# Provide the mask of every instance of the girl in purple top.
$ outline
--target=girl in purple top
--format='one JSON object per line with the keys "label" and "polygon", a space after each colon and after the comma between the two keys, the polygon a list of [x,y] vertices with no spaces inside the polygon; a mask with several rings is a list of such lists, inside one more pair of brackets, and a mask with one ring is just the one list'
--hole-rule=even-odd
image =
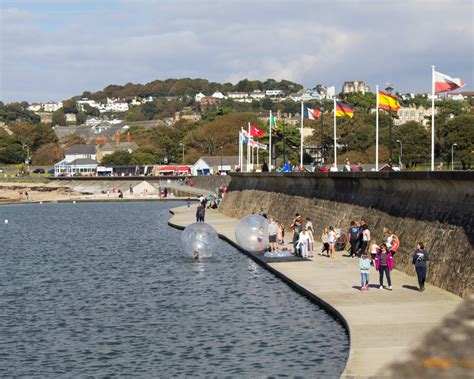
{"label": "girl in purple top", "polygon": [[383,282],[384,272],[387,279],[388,285],[388,289],[392,291],[392,285],[391,281],[390,272],[394,267],[394,261],[392,255],[385,244],[382,244],[376,255],[375,260],[375,268],[379,273],[380,289],[384,289]]}

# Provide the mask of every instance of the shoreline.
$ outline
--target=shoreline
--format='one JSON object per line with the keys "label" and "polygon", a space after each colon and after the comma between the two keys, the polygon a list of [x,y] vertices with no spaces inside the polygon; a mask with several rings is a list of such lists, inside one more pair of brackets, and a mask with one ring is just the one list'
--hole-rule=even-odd
{"label": "shoreline", "polygon": [[[345,367],[341,377],[345,378],[382,376],[388,366],[407,358],[426,333],[439,325],[446,315],[454,311],[462,301],[460,297],[431,285],[427,286],[427,291],[422,293],[413,290],[416,279],[396,270],[392,272],[394,291],[379,290],[374,288],[368,294],[361,294],[356,285],[360,279],[357,261],[340,257],[332,261],[316,255],[313,260],[292,262],[272,262],[241,248],[234,239],[234,226],[238,220],[226,216],[216,211],[206,213],[207,222],[215,228],[220,238],[227,242],[281,279],[300,294],[319,305],[345,327],[349,340],[349,353]],[[191,213],[184,207],[170,209],[171,217],[168,221],[169,226],[181,229],[194,222],[194,207]],[[375,283],[378,279],[372,270],[371,283]]]}

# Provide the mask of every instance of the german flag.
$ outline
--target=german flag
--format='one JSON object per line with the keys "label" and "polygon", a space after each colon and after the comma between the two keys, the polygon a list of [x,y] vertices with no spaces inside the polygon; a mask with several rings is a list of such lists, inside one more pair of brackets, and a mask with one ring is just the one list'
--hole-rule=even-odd
{"label": "german flag", "polygon": [[336,116],[339,117],[348,117],[352,118],[353,116],[353,108],[346,104],[342,102],[336,101]]}
{"label": "german flag", "polygon": [[389,94],[381,91],[378,91],[378,97],[379,109],[383,109],[389,111],[397,111],[400,109],[400,105],[397,98],[392,95]]}

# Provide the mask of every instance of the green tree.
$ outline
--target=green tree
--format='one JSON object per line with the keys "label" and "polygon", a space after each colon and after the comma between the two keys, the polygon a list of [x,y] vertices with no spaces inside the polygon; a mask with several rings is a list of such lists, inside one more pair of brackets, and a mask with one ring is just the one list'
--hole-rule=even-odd
{"label": "green tree", "polygon": [[154,102],[148,102],[143,105],[142,112],[147,118],[147,119],[152,120],[156,116],[159,111],[156,103]]}
{"label": "green tree", "polygon": [[[393,142],[394,152],[394,161],[396,156],[400,156],[400,148],[402,147],[403,151],[402,162],[407,164],[423,162],[430,153],[430,139],[429,134],[425,128],[420,124],[414,121],[410,121],[394,128]],[[396,142],[398,139],[402,144]]]}
{"label": "green tree", "polygon": [[451,162],[451,148],[453,144],[457,144],[454,151],[455,153],[455,160],[460,161],[463,169],[465,170],[471,168],[473,163],[474,139],[474,115],[461,115],[451,119],[443,124],[439,125],[441,148],[441,155],[447,162]]}
{"label": "green tree", "polygon": [[52,123],[53,127],[54,125],[65,126],[66,124],[66,118],[63,110],[62,109],[58,109],[60,110],[55,111],[52,116]]}
{"label": "green tree", "polygon": [[64,152],[62,148],[57,143],[51,142],[52,143],[47,143],[40,146],[33,155],[33,164],[38,165],[51,165],[61,160],[64,156]]}
{"label": "green tree", "polygon": [[102,159],[101,164],[122,165],[127,165],[132,164],[132,156],[128,151],[124,150],[120,150],[109,155],[107,155]]}

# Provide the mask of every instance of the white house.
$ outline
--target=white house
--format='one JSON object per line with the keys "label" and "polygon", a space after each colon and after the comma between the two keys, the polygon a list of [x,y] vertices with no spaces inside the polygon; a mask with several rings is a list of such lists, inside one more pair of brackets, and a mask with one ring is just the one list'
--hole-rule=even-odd
{"label": "white house", "polygon": [[43,108],[45,112],[54,112],[58,110],[63,107],[63,103],[60,101],[58,102],[51,102],[45,103],[43,104]]}
{"label": "white house", "polygon": [[65,158],[54,165],[55,176],[65,176],[88,175],[96,175],[98,163],[96,160],[96,146],[89,144],[76,144],[65,150]]}
{"label": "white house", "polygon": [[84,108],[85,104],[89,105],[90,107],[99,109],[102,106],[94,100],[90,100],[86,98],[82,98],[82,99],[76,101],[76,106],[79,111],[84,111]]}
{"label": "white house", "polygon": [[275,90],[267,90],[265,91],[265,95],[271,97],[282,96],[284,95],[284,91],[279,89]]}
{"label": "white house", "polygon": [[[192,170],[192,174],[196,176],[201,175],[211,175],[218,172],[224,172],[235,171],[239,166],[239,156],[204,156],[199,158],[193,166]],[[246,165],[246,161],[244,157],[244,165]]]}
{"label": "white house", "polygon": [[105,106],[105,112],[125,112],[129,110],[129,107],[127,102],[122,101],[119,99],[115,99],[107,98],[107,103]]}
{"label": "white house", "polygon": [[200,102],[201,100],[202,99],[207,96],[205,95],[201,92],[199,92],[199,93],[195,95],[195,100],[196,102]]}
{"label": "white house", "polygon": [[265,98],[265,93],[259,90],[256,90],[249,94],[252,99],[259,100]]}
{"label": "white house", "polygon": [[33,104],[29,105],[27,109],[30,111],[36,112],[41,110],[42,106],[40,103],[31,103]]}
{"label": "white house", "polygon": [[227,95],[228,98],[233,99],[243,99],[248,98],[249,94],[246,92],[229,92]]}
{"label": "white house", "polygon": [[215,91],[212,95],[213,98],[221,100],[225,98],[225,96],[219,91]]}

